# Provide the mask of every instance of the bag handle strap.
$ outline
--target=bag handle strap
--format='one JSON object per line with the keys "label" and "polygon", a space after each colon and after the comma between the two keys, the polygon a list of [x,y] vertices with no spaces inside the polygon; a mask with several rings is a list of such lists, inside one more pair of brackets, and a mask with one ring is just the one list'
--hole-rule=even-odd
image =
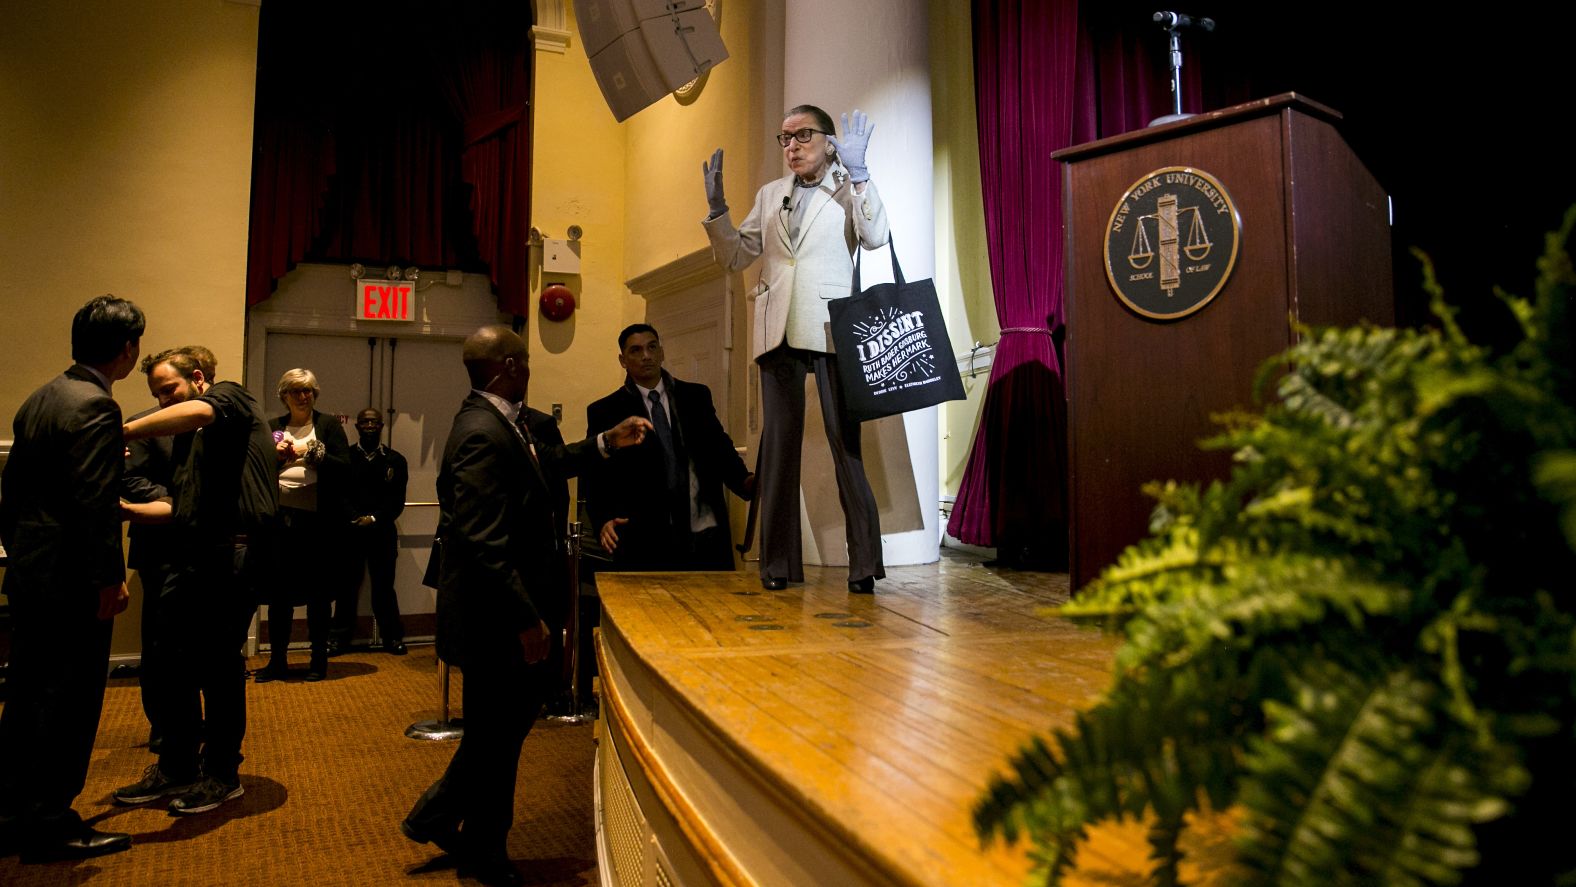
{"label": "bag handle strap", "polygon": [[[889,232],[889,239],[886,245],[889,247],[893,278],[899,289],[905,285],[905,280],[901,270],[895,248],[895,236]],[[852,295],[856,297],[862,294],[860,267],[861,263],[860,258],[865,249],[861,244],[856,249],[854,259],[854,268],[852,282]]]}

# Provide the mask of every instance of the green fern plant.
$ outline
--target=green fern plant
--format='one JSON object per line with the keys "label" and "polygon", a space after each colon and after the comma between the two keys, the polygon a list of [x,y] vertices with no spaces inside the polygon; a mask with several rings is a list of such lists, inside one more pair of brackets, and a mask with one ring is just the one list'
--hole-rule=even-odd
{"label": "green fern plant", "polygon": [[1155,882],[1176,884],[1186,817],[1204,809],[1242,811],[1237,860],[1249,884],[1576,883],[1576,844],[1568,839],[1568,804],[1576,785],[1576,326],[1576,275],[1568,249],[1576,219],[1575,208],[1548,241],[1533,299],[1497,294],[1521,327],[1521,341],[1499,352],[1474,344],[1457,323],[1421,253],[1438,330],[1303,329],[1300,343],[1264,366],[1258,389],[1276,394],[1261,415],[1224,416],[1225,431],[1205,445],[1234,452],[1231,477],[1204,487],[1151,484],[1158,503],[1150,531],[1061,613],[1121,634],[1113,686],[1070,727],[1031,741],[991,783],[973,813],[982,840],[1030,838],[1039,882],[1054,884],[1068,871],[1090,824],[1138,816],[1149,822]]}

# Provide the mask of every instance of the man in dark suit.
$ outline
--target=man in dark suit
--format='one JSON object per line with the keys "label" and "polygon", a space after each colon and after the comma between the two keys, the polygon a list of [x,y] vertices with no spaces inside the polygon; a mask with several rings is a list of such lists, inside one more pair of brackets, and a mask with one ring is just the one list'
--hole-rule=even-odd
{"label": "man in dark suit", "polygon": [[0,535],[10,558],[2,586],[11,608],[13,639],[8,681],[10,697],[0,716],[0,846],[23,849],[23,862],[89,857],[126,849],[131,842],[127,834],[100,832],[86,826],[71,805],[84,786],[105,689],[113,617],[128,605],[118,500],[124,464],[121,411],[111,396],[112,382],[125,378],[136,365],[146,318],[133,303],[108,295],[91,300],[75,314],[71,334],[73,366],[29,396],[14,419],[14,444],[0,481]]}
{"label": "man in dark suit", "polygon": [[552,677],[543,663],[550,650],[551,623],[561,622],[562,598],[540,578],[562,557],[554,529],[555,516],[545,470],[572,477],[607,450],[638,444],[650,425],[634,417],[596,438],[558,447],[533,440],[519,416],[529,377],[525,342],[506,326],[484,327],[465,340],[462,353],[472,389],[456,416],[445,447],[438,480],[440,553],[437,639],[439,656],[463,670],[465,734],[445,773],[422,795],[400,827],[406,836],[419,843],[431,842],[458,856],[462,875],[477,877],[485,883],[516,884],[522,880],[507,858],[506,842],[512,819],[515,778],[522,744],[538,712]]}
{"label": "man in dark suit", "polygon": [[646,324],[633,324],[620,333],[618,361],[627,374],[623,387],[587,407],[588,428],[606,427],[627,416],[649,417],[656,431],[640,446],[619,453],[594,469],[587,479],[587,508],[603,547],[612,554],[616,570],[731,570],[735,568],[724,486],[748,501],[754,494],[755,481],[716,416],[710,391],[705,385],[678,380],[663,369],[664,353],[656,329]]}
{"label": "man in dark suit", "polygon": [[363,570],[370,574],[372,607],[383,649],[392,655],[405,655],[404,630],[394,583],[398,544],[395,521],[404,511],[408,480],[408,463],[403,455],[382,443],[384,423],[379,410],[369,407],[358,413],[355,423],[359,440],[350,446],[348,481],[345,492],[348,527],[349,573],[335,601],[331,650],[349,651],[355,634]]}

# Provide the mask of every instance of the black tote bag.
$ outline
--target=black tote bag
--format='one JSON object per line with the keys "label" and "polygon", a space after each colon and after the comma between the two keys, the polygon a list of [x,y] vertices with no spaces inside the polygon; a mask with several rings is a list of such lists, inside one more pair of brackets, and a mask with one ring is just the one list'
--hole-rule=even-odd
{"label": "black tote bag", "polygon": [[855,258],[852,296],[828,301],[832,336],[847,412],[856,420],[865,421],[966,398],[932,280],[904,281],[894,246],[890,245],[894,283],[881,283],[861,292],[859,256]]}

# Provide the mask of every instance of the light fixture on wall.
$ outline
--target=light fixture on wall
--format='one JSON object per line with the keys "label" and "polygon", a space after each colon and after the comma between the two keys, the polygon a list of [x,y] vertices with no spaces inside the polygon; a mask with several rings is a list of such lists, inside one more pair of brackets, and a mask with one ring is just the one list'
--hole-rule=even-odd
{"label": "light fixture on wall", "polygon": [[349,268],[349,273],[352,280],[359,280],[365,275],[366,269],[361,263],[352,263]]}
{"label": "light fixture on wall", "polygon": [[403,276],[406,281],[416,281],[420,274],[420,269],[415,266],[411,266],[404,269]]}
{"label": "light fixture on wall", "polygon": [[399,280],[401,277],[402,269],[396,265],[391,265],[386,268],[383,279],[388,280]]}

